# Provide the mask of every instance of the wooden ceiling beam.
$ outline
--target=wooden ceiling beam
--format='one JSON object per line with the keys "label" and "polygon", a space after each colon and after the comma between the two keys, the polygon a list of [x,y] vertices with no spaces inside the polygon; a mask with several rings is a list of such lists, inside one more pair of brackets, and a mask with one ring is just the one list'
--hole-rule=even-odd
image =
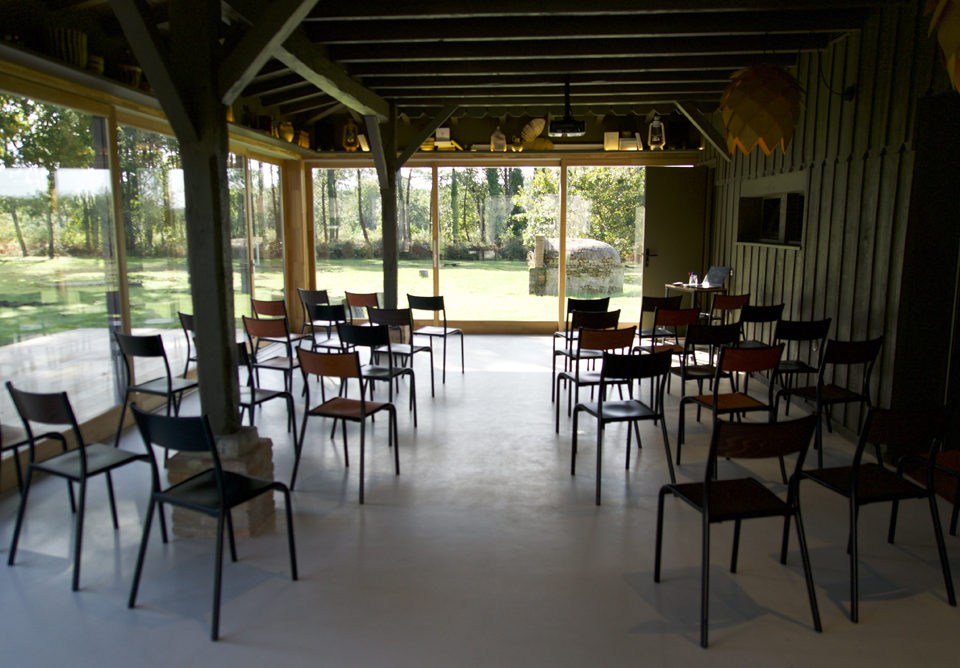
{"label": "wooden ceiling beam", "polygon": [[448,120],[457,109],[458,104],[449,104],[444,107],[428,122],[422,127],[420,131],[400,154],[397,163],[400,167],[404,164],[418,151],[420,147],[435,131],[439,127]]}
{"label": "wooden ceiling beam", "polygon": [[[520,100],[536,97],[553,96],[562,101],[564,95],[563,86],[539,88],[534,91],[528,88],[513,88],[497,86],[476,88],[451,86],[443,89],[418,89],[397,91],[389,97],[399,103],[412,99],[431,97],[435,99],[455,99],[490,98],[509,99],[514,98]],[[580,87],[571,85],[570,92],[571,103],[575,103],[582,99],[614,95],[631,96],[644,94],[667,95],[690,93],[711,95],[715,93],[719,95],[728,86],[728,81],[718,81],[713,83],[649,84],[618,84],[599,87]]]}
{"label": "wooden ceiling beam", "polygon": [[297,86],[304,85],[304,79],[295,73],[290,73],[281,76],[269,78],[260,81],[256,80],[248,85],[240,95],[244,96],[259,95],[292,88]]}
{"label": "wooden ceiling beam", "polygon": [[338,62],[346,64],[379,61],[385,62],[468,60],[515,58],[632,57],[734,54],[763,54],[820,50],[828,45],[834,35],[819,33],[803,34],[688,37],[665,37],[633,39],[560,39],[553,41],[534,40],[497,42],[483,41],[448,42],[441,40],[430,42],[417,42],[399,45],[394,43],[332,45],[328,47],[329,56]]}
{"label": "wooden ceiling beam", "polygon": [[313,8],[318,0],[274,0],[270,4],[262,7],[258,15],[221,64],[219,90],[223,103],[229,105],[235,100],[294,30],[298,29],[303,20]]}
{"label": "wooden ceiling beam", "polygon": [[[574,115],[582,113],[581,108],[599,105],[650,103],[663,103],[672,106],[676,100],[695,102],[708,102],[715,106],[721,95],[710,93],[705,94],[689,93],[670,94],[648,93],[631,95],[609,95],[599,94],[571,102]],[[459,98],[458,103],[459,108],[500,106],[509,107],[518,107],[534,105],[545,105],[551,107],[557,113],[563,113],[563,95],[537,95],[525,97],[521,100],[510,98],[487,97],[469,98]],[[450,103],[450,98],[440,97],[411,99],[410,108],[425,106],[442,107]],[[398,100],[398,110],[404,110],[402,102]]]}
{"label": "wooden ceiling beam", "polygon": [[330,44],[435,41],[440,34],[447,40],[489,40],[500,42],[519,39],[610,38],[629,38],[685,35],[690,36],[805,33],[814,32],[841,32],[860,28],[867,14],[865,9],[841,9],[805,12],[781,11],[694,13],[660,13],[637,17],[619,16],[558,16],[551,14],[529,21],[505,21],[501,18],[473,18],[468,21],[461,19],[368,21],[361,24],[352,21],[304,22],[310,40]]}
{"label": "wooden ceiling beam", "polygon": [[585,73],[532,74],[505,76],[495,74],[453,75],[431,78],[418,78],[403,76],[373,76],[364,78],[363,83],[384,95],[393,90],[461,87],[465,88],[489,86],[536,88],[562,86],[568,78],[573,86],[605,86],[611,83],[635,83],[640,84],[657,82],[668,83],[693,82],[727,82],[734,68],[724,70],[699,70],[643,72],[611,72],[595,74]]}
{"label": "wooden ceiling beam", "polygon": [[682,101],[676,101],[676,107],[691,123],[700,133],[706,141],[712,145],[718,154],[728,162],[731,160],[730,154],[726,145],[726,141],[723,135],[703,113],[693,105]]}

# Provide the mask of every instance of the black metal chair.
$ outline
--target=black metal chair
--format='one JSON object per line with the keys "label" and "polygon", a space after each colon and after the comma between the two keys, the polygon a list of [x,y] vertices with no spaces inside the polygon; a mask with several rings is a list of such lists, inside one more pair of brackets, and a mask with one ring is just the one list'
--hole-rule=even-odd
{"label": "black metal chair", "polygon": [[[858,575],[859,550],[858,527],[859,511],[862,506],[880,502],[892,502],[888,541],[892,544],[894,539],[899,501],[913,499],[926,499],[929,505],[948,601],[951,606],[956,606],[956,598],[933,483],[936,455],[942,442],[946,417],[943,409],[915,411],[911,412],[871,409],[867,416],[851,465],[803,471],[802,477],[813,481],[846,498],[849,506],[849,537],[851,620],[858,623],[859,580]],[[873,444],[879,456],[881,444],[902,455],[926,455],[927,488],[923,487],[907,479],[883,465],[879,458],[876,463],[863,462],[864,450]]]}
{"label": "black metal chair", "polygon": [[297,438],[294,402],[291,393],[287,391],[263,389],[258,386],[255,370],[245,342],[237,342],[238,356],[238,365],[247,372],[247,384],[239,386],[239,403],[241,410],[240,416],[242,421],[244,409],[249,412],[249,425],[254,426],[254,415],[256,407],[270,400],[281,398],[287,402],[288,422],[288,432],[292,430],[295,444]]}
{"label": "black metal chair", "polygon": [[[311,350],[321,349],[338,351],[342,349],[342,344],[336,331],[339,324],[347,323],[346,308],[343,304],[330,305],[326,304],[308,304],[306,308],[309,320],[314,326]],[[326,329],[327,334],[325,339],[317,340],[316,329]]]}
{"label": "black metal chair", "polygon": [[197,358],[195,352],[193,352],[193,338],[195,334],[195,319],[193,315],[184,313],[178,311],[178,317],[186,339],[187,344],[185,366],[182,376],[186,377],[189,367],[190,362],[197,363]]}
{"label": "black metal chair", "polygon": [[[739,347],[744,348],[763,348],[772,344],[775,327],[781,318],[785,305],[781,304],[765,306],[744,304],[740,310],[740,317],[739,321],[741,328]],[[749,325],[750,333],[746,332]]]}
{"label": "black metal chair", "polygon": [[440,326],[427,325],[414,330],[414,335],[427,336],[432,350],[434,339],[439,338],[443,340],[442,366],[442,383],[445,383],[446,357],[447,338],[451,336],[459,336],[461,345],[461,373],[465,373],[464,340],[463,330],[448,326],[443,296],[415,296],[407,294],[408,306],[413,310],[433,311],[435,318],[439,313],[441,322]]}
{"label": "black metal chair", "polygon": [[[297,358],[292,350],[296,347],[294,336],[290,334],[286,318],[268,319],[258,319],[242,316],[242,323],[248,339],[252,365],[256,375],[261,369],[283,372],[285,391],[292,393],[292,382],[293,370],[297,368]],[[259,349],[260,344],[265,341],[278,344],[282,347],[282,355],[264,356]]]}
{"label": "black metal chair", "polygon": [[[134,405],[132,409],[146,448],[152,471],[152,488],[128,603],[129,608],[135,607],[139,584],[154,512],[159,504],[161,524],[163,528],[163,504],[179,506],[217,519],[212,623],[211,621],[211,640],[218,640],[222,572],[223,536],[225,523],[229,536],[229,548],[232,561],[237,560],[231,513],[231,509],[260,495],[279,491],[284,495],[292,580],[298,580],[290,495],[289,489],[282,482],[259,479],[222,469],[215,441],[207,417],[169,417],[146,413]],[[213,466],[165,489],[161,484],[155,448],[210,455]],[[162,534],[164,542],[168,540],[164,530]]]}
{"label": "black metal chair", "polygon": [[[394,365],[389,329],[386,325],[371,325],[367,326],[348,324],[342,324],[338,327],[340,340],[344,345],[369,348],[370,354],[370,362],[362,367],[363,379],[361,391],[370,388],[370,399],[373,399],[373,385],[376,381],[388,383],[388,402],[393,403],[394,383],[399,381],[403,376],[408,376],[410,380],[409,407],[413,412],[414,426],[417,427],[417,416],[415,374],[412,368]],[[374,351],[379,351],[386,356],[387,362],[385,366],[374,362]]]}
{"label": "black metal chair", "polygon": [[[657,309],[676,310],[681,309],[682,295],[664,297],[642,296],[641,309],[638,333],[638,343],[639,347],[644,347],[644,339],[651,339],[651,343],[660,338],[672,336],[675,332],[665,327],[656,325],[656,315]],[[643,328],[643,317],[648,313],[653,315],[653,321],[650,328]]]}
{"label": "black metal chair", "polygon": [[311,333],[315,333],[317,329],[322,329],[326,330],[328,338],[335,324],[327,320],[312,318],[310,313],[308,307],[312,305],[317,306],[330,304],[328,293],[326,290],[313,290],[302,288],[297,288],[299,298],[302,312],[302,320],[301,333],[307,333],[309,328]]}
{"label": "black metal chair", "polygon": [[[395,332],[399,332],[401,341],[391,341],[389,353],[400,357],[404,361],[408,359],[412,368],[414,356],[418,353],[428,353],[431,382],[431,397],[435,396],[433,350],[431,346],[414,345],[412,335],[414,328],[411,308],[393,309],[368,308],[368,321],[372,324],[386,326]],[[382,347],[373,351],[375,357],[381,353],[386,354],[388,349]]]}
{"label": "black metal chair", "polygon": [[[831,317],[822,320],[802,321],[781,320],[777,322],[774,335],[774,342],[785,345],[788,358],[781,360],[777,367],[777,377],[783,388],[788,390],[793,387],[797,376],[818,373],[831,322]],[[807,360],[812,356],[816,357],[816,365],[811,365]],[[791,357],[790,344],[798,344]],[[785,413],[789,416],[790,402],[785,405]],[[806,347],[806,359],[801,348]]]}
{"label": "black metal chair", "polygon": [[575,311],[571,313],[571,327],[575,327],[575,332],[570,337],[571,347],[554,348],[552,356],[551,401],[559,401],[556,364],[558,356],[563,358],[563,372],[570,372],[574,364],[579,364],[580,361],[601,359],[602,351],[590,350],[578,345],[577,338],[581,329],[610,329],[618,326],[621,311],[619,309],[612,311]]}
{"label": "black metal chair", "polygon": [[[70,493],[71,507],[75,515],[72,590],[78,590],[79,584],[87,480],[95,475],[105,474],[114,530],[119,527],[111,475],[112,470],[134,461],[144,461],[146,457],[119,448],[97,443],[85,442],[66,393],[35,393],[18,390],[8,381],[6,385],[27,434],[30,457],[8,558],[8,566],[14,563],[34,472],[38,471],[66,479]],[[63,453],[41,461],[37,456],[37,442],[48,437],[61,441]],[[51,428],[72,430],[77,447],[68,451],[65,436],[59,431],[46,431]],[[74,502],[72,483],[79,485],[79,496]],[[36,432],[35,427],[43,424],[43,430]]]}
{"label": "black metal chair", "polygon": [[[308,417],[328,417],[341,422],[345,466],[349,466],[346,425],[347,421],[358,422],[360,426],[360,462],[359,503],[364,504],[364,484],[366,419],[385,409],[389,414],[388,437],[388,446],[394,449],[396,475],[400,474],[398,439],[397,432],[396,407],[390,402],[366,401],[363,387],[364,377],[358,353],[354,351],[338,353],[319,353],[298,348],[301,370],[307,388],[300,440],[296,450],[290,488],[294,487],[306,434]],[[352,399],[345,396],[338,396],[311,408],[309,385],[306,381],[308,374],[339,379],[345,384],[349,379],[357,379],[360,389],[360,399]]]}
{"label": "black metal chair", "polygon": [[571,351],[579,329],[573,327],[572,321],[574,312],[605,312],[609,310],[609,297],[589,299],[569,297],[567,298],[564,325],[564,329],[554,333],[553,343],[554,355],[557,355],[557,342],[563,343],[562,348]]}
{"label": "black metal chair", "polygon": [[[183,392],[199,387],[196,380],[177,377],[172,375],[161,335],[131,335],[118,332],[114,332],[124,364],[125,378],[125,387],[123,404],[120,413],[114,445],[119,445],[125,414],[132,393],[140,393],[166,397],[166,415],[178,415]],[[134,367],[130,360],[138,358],[162,359],[166,375],[145,381],[135,383]]]}
{"label": "black metal chair", "polygon": [[[730,569],[731,573],[736,572],[741,522],[746,519],[766,517],[784,517],[784,525],[779,562],[786,564],[790,517],[795,520],[809,601],[815,630],[820,633],[821,627],[809,557],[798,500],[798,484],[802,467],[816,424],[816,416],[810,415],[797,420],[775,423],[733,423],[720,420],[715,423],[703,482],[664,485],[659,492],[655,549],[654,582],[660,582],[664,503],[665,495],[671,494],[684,501],[700,513],[702,520],[702,543],[700,645],[707,648],[708,639],[710,524],[734,520],[733,546]],[[785,456],[797,453],[796,465],[790,477],[785,501],[756,478],[716,479],[719,458],[736,458],[753,459]]]}
{"label": "black metal chair", "polygon": [[[625,469],[629,470],[630,462],[632,429],[636,434],[637,448],[641,447],[639,422],[650,420],[660,423],[671,483],[676,481],[670,450],[669,441],[664,417],[663,398],[666,380],[672,361],[670,352],[619,355],[606,352],[603,354],[597,402],[579,402],[574,409],[573,420],[571,462],[571,475],[575,475],[578,431],[578,415],[582,411],[598,419],[597,431],[596,504],[600,506],[602,447],[605,427],[607,423],[628,422]],[[654,386],[654,402],[648,405],[636,399],[605,400],[608,384],[621,385],[624,380],[641,382],[648,378]]]}

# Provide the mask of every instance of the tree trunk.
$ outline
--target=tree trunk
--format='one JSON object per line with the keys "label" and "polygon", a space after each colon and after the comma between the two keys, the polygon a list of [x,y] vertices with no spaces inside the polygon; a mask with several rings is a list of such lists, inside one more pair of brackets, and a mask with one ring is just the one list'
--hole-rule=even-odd
{"label": "tree trunk", "polygon": [[356,169],[357,179],[357,192],[358,214],[358,219],[361,230],[363,234],[364,240],[368,247],[372,250],[372,246],[364,222],[362,200],[362,192],[361,169]]}
{"label": "tree trunk", "polygon": [[456,169],[451,170],[451,186],[450,190],[451,198],[451,242],[455,244],[458,238],[459,218],[459,204],[458,179]]}
{"label": "tree trunk", "polygon": [[54,259],[54,228],[53,217],[54,211],[57,206],[57,202],[54,173],[48,169],[48,191],[49,199],[47,213],[48,249],[48,259]]}
{"label": "tree trunk", "polygon": [[336,177],[335,170],[331,169],[327,171],[327,183],[326,183],[330,214],[330,220],[329,241],[332,242],[339,239],[339,216],[336,191]]}
{"label": "tree trunk", "polygon": [[410,192],[412,173],[412,168],[408,172],[405,194],[404,215],[404,219],[406,226],[406,238],[412,242],[412,227],[410,221],[409,206],[410,208]]}
{"label": "tree trunk", "polygon": [[16,205],[11,205],[10,211],[15,230],[16,237],[21,249],[22,258],[27,256],[27,252],[21,228],[19,224]]}

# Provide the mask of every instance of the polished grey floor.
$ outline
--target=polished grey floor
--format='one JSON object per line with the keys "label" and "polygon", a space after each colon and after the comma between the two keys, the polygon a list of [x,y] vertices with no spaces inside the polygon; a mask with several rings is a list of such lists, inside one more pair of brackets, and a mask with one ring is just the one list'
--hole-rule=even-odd
{"label": "polished grey floor", "polygon": [[[418,359],[419,428],[413,430],[402,387],[399,420],[401,476],[394,476],[384,420],[377,420],[369,441],[365,506],[358,505],[358,437],[351,433],[351,467],[345,470],[339,440],[330,442],[328,425],[317,421],[310,426],[293,503],[301,580],[290,581],[283,524],[266,536],[238,541],[239,563],[225,562],[220,643],[209,641],[213,557],[212,540],[176,539],[164,547],[155,524],[136,610],[125,607],[147,500],[147,466],[132,466],[116,476],[121,529],[113,532],[102,481],[91,485],[80,592],[70,592],[71,521],[63,482],[42,478],[35,486],[15,567],[0,566],[0,664],[7,666],[158,666],[165,665],[442,666],[731,665],[944,665],[955,656],[960,611],[947,605],[926,504],[905,504],[896,546],[885,543],[887,508],[873,506],[862,511],[861,623],[850,623],[845,503],[807,483],[802,500],[824,633],[813,632],[796,541],[785,567],[778,563],[780,522],[769,519],[744,523],[738,574],[728,572],[732,526],[714,526],[711,568],[710,649],[699,648],[700,529],[698,516],[681,502],[667,500],[663,582],[651,579],[657,491],[667,479],[663,448],[653,424],[642,427],[643,447],[624,470],[625,429],[609,427],[603,457],[603,506],[594,506],[595,426],[582,423],[577,475],[570,476],[571,422],[563,415],[560,436],[554,434],[550,394],[549,337],[467,337],[467,373],[461,376],[457,357],[431,400],[425,362]],[[293,462],[281,401],[256,416],[261,433],[273,439],[276,476],[288,480]],[[709,429],[689,419],[682,480],[701,478]],[[18,499],[12,492],[0,499],[0,554],[5,562]],[[840,436],[828,437],[828,461],[842,462],[852,449]],[[668,399],[670,436],[676,435],[677,386]],[[947,537],[954,572],[960,572],[960,538]],[[764,479],[777,480],[776,466],[759,463],[750,468]],[[123,447],[141,448],[131,431]]]}

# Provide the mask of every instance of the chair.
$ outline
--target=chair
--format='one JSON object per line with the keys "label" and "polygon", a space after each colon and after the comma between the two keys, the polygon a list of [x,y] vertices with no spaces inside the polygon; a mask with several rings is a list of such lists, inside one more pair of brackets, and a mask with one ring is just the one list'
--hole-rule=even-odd
{"label": "chair", "polygon": [[[161,335],[132,335],[114,331],[124,364],[125,387],[123,404],[120,413],[115,440],[115,447],[119,445],[126,409],[132,393],[141,393],[166,397],[166,414],[178,415],[183,392],[199,387],[196,380],[172,376]],[[162,359],[166,375],[134,384],[135,375],[131,360],[138,358]]]}
{"label": "chair", "polygon": [[414,311],[418,310],[433,311],[435,318],[438,312],[443,324],[439,326],[427,325],[414,330],[414,335],[427,336],[432,349],[434,339],[441,338],[444,342],[442,357],[442,383],[445,383],[446,357],[446,345],[448,336],[459,336],[461,344],[461,372],[464,373],[465,367],[463,331],[459,328],[448,327],[443,296],[415,296],[407,294],[408,306]]}
{"label": "chair", "polygon": [[185,366],[182,376],[186,378],[190,362],[197,362],[196,354],[192,352],[193,342],[193,338],[195,334],[195,319],[193,315],[184,313],[178,311],[178,317],[186,339],[187,344]]}
{"label": "chair", "polygon": [[237,342],[238,358],[238,363],[240,367],[245,369],[247,373],[247,386],[239,385],[239,403],[241,410],[241,422],[243,415],[243,411],[247,409],[249,416],[249,425],[254,426],[254,412],[256,407],[270,400],[282,398],[286,401],[288,416],[288,432],[292,430],[295,444],[297,439],[295,423],[295,412],[293,400],[291,393],[286,391],[263,389],[258,386],[255,370],[245,342]]}
{"label": "chair", "polygon": [[301,333],[306,333],[309,327],[311,332],[315,332],[319,328],[325,329],[329,338],[332,329],[335,325],[329,321],[317,320],[311,317],[308,311],[308,305],[329,305],[330,303],[328,294],[326,290],[313,290],[302,288],[297,288],[302,311],[302,322]]}
{"label": "chair", "polygon": [[[313,342],[311,349],[316,352],[316,348],[341,350],[342,346],[338,335],[334,336],[334,331],[340,323],[347,323],[346,309],[343,304],[330,305],[320,304],[308,304],[306,307],[309,321],[313,324]],[[316,329],[329,327],[327,338],[321,341],[316,341]]]}
{"label": "chair", "polygon": [[736,295],[714,294],[710,312],[702,314],[702,319],[706,321],[706,325],[715,323],[726,324],[738,321],[733,318],[733,314],[746,306],[751,295],[749,294]]}
{"label": "chair", "polygon": [[[134,415],[145,445],[152,472],[152,487],[128,603],[129,608],[135,608],[139,584],[154,512],[159,505],[161,524],[163,528],[163,504],[169,504],[198,512],[217,519],[211,640],[218,640],[222,573],[224,523],[228,532],[231,561],[237,561],[231,509],[260,495],[280,492],[284,494],[291,574],[294,581],[298,579],[289,488],[281,482],[259,479],[222,469],[215,442],[207,417],[171,417],[149,414],[133,406]],[[160,447],[166,452],[170,450],[210,455],[213,466],[165,489],[161,485],[155,447]],[[162,534],[165,543],[167,539],[165,530]]]}
{"label": "chair", "polygon": [[358,422],[360,426],[360,462],[359,503],[364,504],[365,429],[366,419],[385,409],[389,414],[388,437],[388,446],[394,449],[396,475],[400,475],[397,428],[396,407],[390,402],[367,401],[364,397],[364,376],[357,351],[337,353],[318,353],[298,348],[301,371],[306,381],[307,375],[338,378],[345,382],[352,378],[358,381],[360,388],[360,398],[335,397],[311,408],[309,385],[305,381],[306,391],[305,408],[301,429],[300,441],[296,449],[295,460],[290,487],[294,488],[306,433],[307,418],[312,417],[327,417],[341,420],[345,466],[349,466],[346,425],[347,421]]}
{"label": "chair", "polygon": [[[263,300],[251,299],[252,308],[252,312],[255,319],[270,319],[283,320],[286,324],[288,320],[287,315],[285,300]],[[286,336],[262,337],[261,341],[284,343],[285,339],[289,339],[290,341],[297,342],[312,335],[301,333],[295,333],[289,332],[289,327],[286,327],[287,331]]]}
{"label": "chair", "polygon": [[[413,411],[414,427],[417,427],[417,417],[415,375],[412,367],[395,367],[388,326],[382,325],[372,325],[364,326],[348,324],[341,324],[338,329],[341,342],[347,345],[365,347],[370,349],[370,363],[362,366],[363,381],[370,388],[371,400],[373,399],[373,381],[387,382],[388,388],[388,402],[393,403],[393,384],[404,376],[410,377],[410,389],[409,408]],[[387,362],[386,366],[374,363],[374,353],[377,349],[386,354]],[[367,388],[361,382],[361,393]]]}
{"label": "chair", "polygon": [[[561,382],[568,381],[568,415],[570,415],[573,406],[579,402],[579,393],[581,386],[597,387],[601,384],[601,372],[581,370],[581,361],[602,358],[604,351],[630,352],[636,330],[635,326],[616,329],[596,329],[580,328],[577,336],[575,354],[571,361],[571,371],[563,371],[557,375],[555,387],[556,398],[556,420],[555,431],[559,434],[560,399],[559,395]],[[620,385],[622,399],[622,386],[626,385],[633,390],[630,380],[625,379],[618,383],[612,379],[608,379],[607,383]]]}
{"label": "chair", "polygon": [[[656,325],[656,311],[660,309],[677,310],[681,309],[682,295],[670,297],[661,297],[643,296],[641,302],[641,310],[639,327],[638,331],[639,345],[643,346],[643,339],[656,339],[669,336],[675,333],[665,327]],[[654,322],[652,327],[644,330],[642,321],[645,314],[654,314]]]}
{"label": "chair", "polygon": [[379,308],[379,301],[377,293],[357,293],[345,292],[345,303],[347,307],[347,312],[348,322],[353,324],[355,318],[354,309],[358,309],[365,314],[368,307]]}
{"label": "chair", "polygon": [[[828,432],[832,431],[831,420],[831,411],[834,406],[853,403],[860,404],[867,409],[871,408],[870,380],[875,363],[883,343],[883,337],[861,341],[846,341],[828,340],[824,348],[815,385],[791,388],[781,388],[776,394],[776,407],[781,397],[785,397],[789,401],[791,397],[796,396],[815,403],[814,411],[820,416],[817,426],[815,441],[818,458],[818,468],[823,468],[822,439],[822,422],[826,421]],[[832,377],[836,379],[840,370],[846,370],[848,379],[852,376],[851,371],[862,370],[859,390],[850,390],[826,379],[828,369],[832,370]]]}
{"label": "chair", "polygon": [[562,342],[565,349],[570,350],[577,334],[577,329],[572,327],[572,319],[573,313],[577,311],[592,312],[605,312],[609,310],[609,297],[598,298],[594,299],[584,299],[568,297],[566,304],[566,312],[564,325],[564,329],[554,333],[553,343],[554,355],[558,354],[556,351],[557,341]]}
{"label": "chair", "polygon": [[[580,329],[609,329],[617,327],[621,311],[619,309],[614,311],[574,311],[571,316],[571,326],[578,333],[571,335],[571,341],[575,343]],[[558,400],[557,394],[559,385],[557,381],[556,361],[558,356],[562,356],[564,360],[563,371],[569,371],[572,365],[582,360],[597,360],[602,356],[601,352],[584,348],[578,345],[559,349],[554,348],[552,359],[551,394],[551,401]]]}
{"label": "chair", "polygon": [[[777,305],[763,306],[744,304],[740,310],[741,341],[737,345],[742,348],[762,348],[771,345],[776,323],[780,320],[784,309],[784,304],[775,304]],[[748,339],[746,329],[748,325],[752,326],[750,331],[754,338]],[[773,322],[773,327],[766,327]]]}
{"label": "chair", "polygon": [[[429,365],[431,381],[431,397],[435,396],[432,346],[414,345],[412,334],[414,330],[411,308],[399,309],[381,309],[368,307],[368,321],[372,324],[384,325],[391,329],[401,331],[401,342],[391,342],[389,352],[394,355],[398,355],[404,358],[409,358],[411,367],[416,353],[428,353],[430,358]],[[373,350],[374,356],[388,352],[387,348],[383,347]]]}
{"label": "chair", "polygon": [[[899,501],[911,499],[926,499],[928,502],[949,604],[956,607],[956,599],[933,484],[935,455],[942,441],[946,417],[943,410],[925,410],[909,412],[871,409],[868,414],[851,465],[811,470],[802,473],[802,478],[811,480],[846,498],[849,505],[849,543],[851,600],[850,617],[853,622],[858,622],[858,599],[859,595],[858,572],[858,521],[860,507],[877,502],[892,502],[888,542],[893,544]],[[881,445],[893,446],[903,452],[926,455],[927,489],[916,484],[884,466],[880,460],[876,463],[864,462],[863,455],[867,445],[872,445],[879,451]]]}
{"label": "chair", "polygon": [[[87,479],[100,474],[105,475],[114,529],[119,529],[111,471],[132,461],[143,461],[146,457],[122,449],[102,444],[85,442],[66,392],[35,393],[18,390],[8,381],[6,385],[16,409],[23,423],[29,446],[29,461],[8,558],[8,565],[14,564],[34,472],[38,471],[66,479],[70,493],[71,507],[75,515],[72,591],[78,591],[79,584],[87,484]],[[45,438],[54,438],[61,442],[63,452],[42,461],[37,458],[37,442]],[[65,436],[59,431],[45,431],[50,428],[72,430],[76,441],[76,448],[68,451]],[[79,484],[78,500],[74,503],[72,483]],[[36,432],[35,427],[43,425],[44,431]]]}
{"label": "chair", "polygon": [[[700,643],[706,649],[708,641],[710,524],[734,520],[733,546],[730,569],[731,573],[736,573],[741,522],[745,519],[768,517],[784,517],[784,526],[780,557],[781,564],[786,564],[789,523],[791,516],[796,524],[807,591],[815,630],[820,633],[821,626],[798,498],[798,484],[803,463],[815,427],[816,417],[811,415],[797,420],[775,423],[735,423],[719,420],[715,423],[703,482],[668,484],[661,487],[658,500],[654,576],[654,582],[660,582],[664,505],[664,498],[669,493],[682,500],[701,513],[702,521],[702,545]],[[725,457],[751,459],[781,457],[797,452],[796,465],[789,481],[786,499],[782,499],[757,479],[751,477],[715,480],[718,459]]]}
{"label": "chair", "polygon": [[[793,387],[795,377],[802,374],[813,374],[817,373],[831,322],[831,317],[822,320],[806,321],[799,321],[779,320],[775,328],[774,337],[775,343],[784,345],[789,354],[789,343],[798,343],[796,356],[781,360],[777,367],[777,376],[783,387],[788,389]],[[810,365],[802,356],[800,348],[802,343],[807,343],[809,351],[817,354],[817,366]],[[790,402],[786,402],[785,413],[789,415]]]}
{"label": "chair", "polygon": [[637,347],[638,352],[662,352],[669,351],[677,355],[683,354],[683,346],[680,342],[680,328],[687,328],[696,323],[699,316],[699,311],[693,308],[685,309],[657,308],[654,313],[653,327],[650,331],[657,332],[656,336],[651,337],[650,345]]}
{"label": "chair", "polygon": [[[281,371],[284,376],[284,388],[286,392],[292,393],[292,374],[298,363],[293,351],[295,347],[292,335],[289,332],[286,318],[274,319],[258,319],[242,316],[243,325],[249,341],[249,349],[252,353],[252,365],[257,378],[260,369]],[[279,343],[283,346],[285,354],[262,359],[259,350],[259,343],[264,340]]]}
{"label": "chair", "polygon": [[12,457],[15,467],[18,489],[22,495],[23,485],[22,469],[19,456],[19,448],[29,445],[29,438],[24,430],[14,426],[4,424],[0,426],[0,465],[2,465],[2,457],[4,452],[10,451],[13,453]]}
{"label": "chair", "polygon": [[[600,505],[602,447],[605,424],[616,422],[628,422],[625,469],[629,470],[631,447],[631,426],[636,434],[638,449],[641,445],[639,422],[649,420],[660,423],[671,483],[676,482],[664,416],[663,399],[666,377],[669,372],[672,359],[669,352],[640,355],[635,354],[619,355],[606,352],[603,354],[598,393],[598,401],[578,403],[574,409],[573,420],[571,463],[571,475],[575,475],[579,413],[583,411],[597,419],[597,454],[596,505]],[[630,381],[650,379],[655,388],[653,404],[649,405],[635,399],[612,401],[605,400],[608,384],[621,384],[625,379]]]}
{"label": "chair", "polygon": [[[676,346],[668,348],[679,357],[679,365],[671,368],[671,374],[679,377],[681,385],[681,399],[686,395],[686,381],[697,381],[697,394],[703,394],[703,384],[705,380],[713,381],[716,374],[716,365],[714,361],[714,352],[725,346],[735,345],[739,338],[739,325],[735,323],[724,325],[703,325],[694,323],[687,326],[684,342],[678,354]],[[706,349],[706,360],[698,358],[698,349]],[[693,318],[696,314],[690,313],[688,317]],[[689,312],[695,311],[689,308]]]}

